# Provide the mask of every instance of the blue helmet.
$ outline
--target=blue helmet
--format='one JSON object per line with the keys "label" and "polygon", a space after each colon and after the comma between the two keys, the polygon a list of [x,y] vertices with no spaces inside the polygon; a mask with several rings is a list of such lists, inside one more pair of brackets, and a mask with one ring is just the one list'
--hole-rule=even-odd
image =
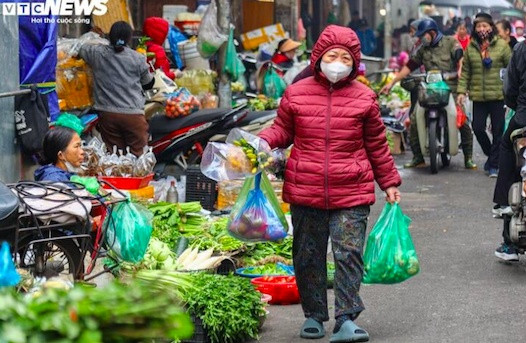
{"label": "blue helmet", "polygon": [[426,18],[421,20],[418,24],[417,32],[415,34],[416,37],[420,38],[426,33],[430,31],[435,31],[440,34],[440,31],[437,24],[434,20],[429,18]]}

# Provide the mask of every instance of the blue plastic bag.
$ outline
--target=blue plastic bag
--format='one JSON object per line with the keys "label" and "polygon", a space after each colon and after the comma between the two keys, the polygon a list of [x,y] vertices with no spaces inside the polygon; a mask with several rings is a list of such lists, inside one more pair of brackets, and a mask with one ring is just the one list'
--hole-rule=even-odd
{"label": "blue plastic bag", "polygon": [[278,200],[268,179],[265,173],[260,172],[255,175],[246,179],[230,215],[229,221],[227,225],[229,233],[240,240],[253,242],[258,241],[279,241],[287,236],[288,229],[288,225]]}
{"label": "blue plastic bag", "polygon": [[5,240],[2,244],[0,251],[0,287],[5,287],[16,286],[20,281],[20,277],[16,270],[12,257],[9,245]]}
{"label": "blue plastic bag", "polygon": [[181,42],[188,40],[186,36],[182,33],[174,26],[170,26],[169,34],[168,37],[170,48],[172,55],[172,62],[176,65],[178,69],[182,69],[184,66],[184,64],[180,56],[178,49],[178,43]]}

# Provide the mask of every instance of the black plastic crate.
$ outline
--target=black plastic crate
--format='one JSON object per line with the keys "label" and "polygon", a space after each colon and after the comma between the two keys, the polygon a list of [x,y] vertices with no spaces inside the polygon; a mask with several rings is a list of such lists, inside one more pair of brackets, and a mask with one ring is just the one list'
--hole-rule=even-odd
{"label": "black plastic crate", "polygon": [[181,343],[210,343],[210,339],[205,328],[204,327],[201,319],[195,316],[191,315],[192,322],[194,323],[194,333],[192,337],[188,340],[182,340]]}
{"label": "black plastic crate", "polygon": [[201,171],[199,165],[189,166],[186,171],[186,201],[199,201],[204,209],[214,211],[218,193],[217,188],[217,182],[206,177]]}

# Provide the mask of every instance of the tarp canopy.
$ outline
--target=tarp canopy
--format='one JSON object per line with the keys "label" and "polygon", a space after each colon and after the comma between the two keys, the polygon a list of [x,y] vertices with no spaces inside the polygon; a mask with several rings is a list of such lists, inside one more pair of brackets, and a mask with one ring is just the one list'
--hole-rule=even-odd
{"label": "tarp canopy", "polygon": [[21,86],[33,84],[39,84],[39,88],[41,92],[48,95],[48,99],[51,116],[51,120],[55,119],[59,113],[57,94],[54,88],[54,83],[56,79],[57,47],[57,41],[58,25],[55,17],[51,16],[47,17],[37,17],[42,19],[42,21],[35,22],[33,16],[19,16],[19,52],[20,82]]}
{"label": "tarp canopy", "polygon": [[505,0],[432,0],[430,2],[437,6],[465,7],[491,8],[513,8],[513,5],[509,2]]}

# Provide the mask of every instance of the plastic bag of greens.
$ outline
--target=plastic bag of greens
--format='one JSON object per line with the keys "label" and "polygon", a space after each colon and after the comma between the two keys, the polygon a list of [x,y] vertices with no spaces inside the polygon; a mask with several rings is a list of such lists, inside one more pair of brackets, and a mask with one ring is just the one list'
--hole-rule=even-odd
{"label": "plastic bag of greens", "polygon": [[377,222],[369,235],[363,259],[364,261],[364,274],[363,283],[392,284],[401,282],[417,274],[420,268],[419,263],[409,230],[411,219],[404,214],[398,204],[391,205],[387,202]]}
{"label": "plastic bag of greens", "polygon": [[10,250],[9,244],[5,240],[2,244],[0,251],[0,287],[4,287],[15,286],[20,282],[20,277],[15,268]]}
{"label": "plastic bag of greens", "polygon": [[106,220],[105,224],[107,227],[106,241],[111,250],[115,252],[119,258],[125,261],[135,263],[140,262],[143,258],[150,240],[152,229],[152,221],[153,215],[144,206],[131,202],[130,200],[116,205],[111,214]]}
{"label": "plastic bag of greens", "polygon": [[263,90],[263,94],[268,97],[276,99],[281,98],[286,88],[286,84],[284,80],[279,76],[273,68],[269,68],[265,74],[264,79]]}
{"label": "plastic bag of greens", "polygon": [[214,55],[228,38],[228,36],[219,28],[217,14],[217,8],[215,0],[212,0],[205,13],[199,27],[197,42],[197,47],[201,56],[208,59]]}
{"label": "plastic bag of greens", "polygon": [[60,115],[55,123],[56,126],[60,126],[69,128],[77,132],[79,136],[83,134],[82,133],[84,129],[84,127],[80,119],[76,116],[72,114],[66,113],[64,113]]}
{"label": "plastic bag of greens", "polygon": [[246,70],[241,60],[238,58],[234,42],[234,29],[231,27],[230,31],[225,54],[226,54],[225,59],[225,64],[223,68],[223,72],[231,76],[232,81],[236,81],[243,75]]}
{"label": "plastic bag of greens", "polygon": [[234,206],[231,212],[227,226],[229,232],[232,236],[244,241],[256,242],[259,241],[279,241],[287,236],[288,229],[288,225],[277,198],[269,181],[265,173],[259,172],[254,176],[246,179]]}

